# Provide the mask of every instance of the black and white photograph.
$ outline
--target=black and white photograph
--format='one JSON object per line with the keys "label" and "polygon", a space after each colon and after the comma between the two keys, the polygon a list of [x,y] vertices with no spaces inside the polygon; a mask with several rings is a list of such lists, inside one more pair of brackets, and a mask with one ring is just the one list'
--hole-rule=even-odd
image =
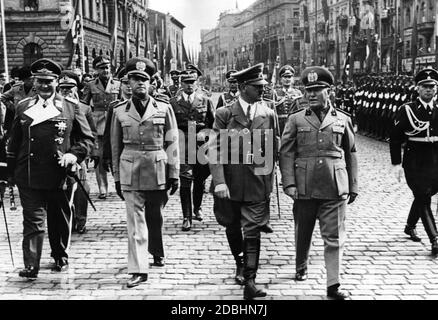
{"label": "black and white photograph", "polygon": [[438,1],[431,0],[0,0],[0,301],[154,301],[162,319],[280,319],[289,303],[298,306],[306,301],[367,301],[438,300],[438,139]]}

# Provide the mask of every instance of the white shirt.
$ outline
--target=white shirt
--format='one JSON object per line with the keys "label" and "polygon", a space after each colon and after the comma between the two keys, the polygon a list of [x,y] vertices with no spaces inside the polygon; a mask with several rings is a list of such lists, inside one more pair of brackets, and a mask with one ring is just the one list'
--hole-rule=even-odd
{"label": "white shirt", "polygon": [[[247,111],[248,109],[249,103],[245,101],[239,96],[238,100],[243,110],[243,112],[246,116],[247,115]],[[250,114],[250,118],[251,122],[254,118],[257,104],[257,103],[255,103],[251,105]]]}
{"label": "white shirt", "polygon": [[428,109],[433,110],[434,106],[433,103],[433,99],[428,103],[427,103],[422,99],[420,97],[418,98],[423,106],[426,110]]}
{"label": "white shirt", "polygon": [[184,100],[187,101],[191,102],[189,103],[192,104],[194,99],[194,95],[193,93],[190,95],[189,95],[184,92],[182,92]]}

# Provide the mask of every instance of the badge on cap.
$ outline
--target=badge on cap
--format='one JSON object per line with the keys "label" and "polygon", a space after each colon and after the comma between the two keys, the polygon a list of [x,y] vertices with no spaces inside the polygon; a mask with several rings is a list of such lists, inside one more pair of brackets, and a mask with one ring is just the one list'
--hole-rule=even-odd
{"label": "badge on cap", "polygon": [[142,61],[140,61],[136,63],[136,69],[140,71],[145,71],[146,69],[146,63]]}
{"label": "badge on cap", "polygon": [[316,72],[312,71],[313,72],[309,72],[308,76],[307,76],[309,83],[316,82],[318,79],[318,74]]}

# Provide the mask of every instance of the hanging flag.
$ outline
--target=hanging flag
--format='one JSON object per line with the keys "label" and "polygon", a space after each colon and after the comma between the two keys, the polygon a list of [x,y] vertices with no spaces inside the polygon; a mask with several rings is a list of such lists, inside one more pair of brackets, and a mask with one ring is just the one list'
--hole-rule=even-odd
{"label": "hanging flag", "polygon": [[138,17],[136,22],[136,37],[135,41],[136,49],[136,55],[137,57],[140,56],[140,18]]}
{"label": "hanging flag", "polygon": [[413,7],[415,11],[414,12],[414,16],[412,24],[411,48],[412,66],[412,73],[415,74],[416,70],[416,60],[418,52],[417,53],[418,47],[417,43],[418,41],[417,18],[418,12],[418,5],[417,0],[414,0],[414,4]]}
{"label": "hanging flag", "polygon": [[307,5],[304,4],[303,6],[304,22],[305,43],[310,43],[310,33],[309,20],[308,9]]}
{"label": "hanging flag", "polygon": [[329,8],[327,2],[327,0],[321,0],[322,4],[323,12],[324,16],[324,20],[327,21],[329,20]]}
{"label": "hanging flag", "polygon": [[63,42],[64,47],[68,50],[69,54],[68,62],[67,63],[66,68],[70,68],[72,63],[73,57],[75,53],[75,49],[78,42],[78,39],[80,35],[81,25],[81,14],[79,11],[79,0],[74,0],[73,5],[73,9],[71,17],[69,27],[68,25],[67,33]]}
{"label": "hanging flag", "polygon": [[172,68],[172,65],[171,65],[173,57],[172,49],[171,44],[170,38],[169,38],[166,50],[165,68],[165,74],[168,74]]}
{"label": "hanging flag", "polygon": [[349,40],[347,45],[346,56],[344,64],[343,77],[343,79],[348,78],[350,74],[350,66],[351,54],[350,41],[352,40]]}
{"label": "hanging flag", "polygon": [[117,1],[113,0],[113,6],[108,9],[109,17],[109,24],[108,24],[110,35],[111,33],[110,46],[112,54],[112,58],[111,56],[113,70],[117,70],[117,53],[118,31],[118,14]]}

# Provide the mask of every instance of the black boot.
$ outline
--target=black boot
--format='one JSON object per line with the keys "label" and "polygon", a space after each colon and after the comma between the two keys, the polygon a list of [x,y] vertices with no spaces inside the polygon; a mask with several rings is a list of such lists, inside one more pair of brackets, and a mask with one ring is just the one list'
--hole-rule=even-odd
{"label": "black boot", "polygon": [[243,285],[245,281],[244,280],[243,273],[244,265],[242,253],[243,251],[243,238],[241,229],[239,225],[234,225],[226,228],[226,234],[229,246],[234,257],[236,264],[236,269],[235,280],[238,285]]}
{"label": "black boot", "polygon": [[255,284],[255,280],[259,262],[260,248],[260,238],[244,238],[244,278],[245,280],[244,297],[245,300],[252,300],[258,297],[266,297],[266,292],[259,288]]}
{"label": "black boot", "polygon": [[201,206],[204,192],[205,184],[195,180],[193,190],[193,197],[194,219],[200,221],[204,220],[203,219],[202,210]]}
{"label": "black boot", "polygon": [[235,282],[240,285],[244,285],[245,283],[245,279],[243,275],[244,267],[243,256],[237,256],[236,258],[235,256],[236,265]]}
{"label": "black boot", "polygon": [[192,209],[191,192],[190,188],[185,187],[181,187],[183,188],[180,188],[180,196],[183,215],[183,220],[182,231],[188,231],[191,229],[192,219]]}

